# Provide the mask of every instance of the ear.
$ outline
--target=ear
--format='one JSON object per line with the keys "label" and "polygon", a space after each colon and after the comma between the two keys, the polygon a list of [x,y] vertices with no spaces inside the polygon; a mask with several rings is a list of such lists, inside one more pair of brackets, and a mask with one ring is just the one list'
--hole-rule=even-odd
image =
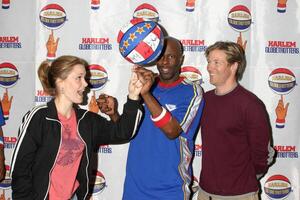
{"label": "ear", "polygon": [[58,78],[56,81],[56,87],[59,88],[63,87],[63,85],[64,81],[62,79]]}
{"label": "ear", "polygon": [[180,67],[183,63],[185,58],[185,55],[183,54],[180,59]]}
{"label": "ear", "polygon": [[238,69],[238,62],[236,62],[231,65],[231,69],[233,73],[233,74],[237,74],[236,73]]}

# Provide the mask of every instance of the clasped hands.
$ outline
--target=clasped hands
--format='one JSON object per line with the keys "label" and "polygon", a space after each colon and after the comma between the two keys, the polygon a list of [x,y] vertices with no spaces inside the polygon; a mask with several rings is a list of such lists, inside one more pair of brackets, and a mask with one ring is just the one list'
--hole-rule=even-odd
{"label": "clasped hands", "polygon": [[[136,100],[138,100],[140,95],[142,96],[148,93],[150,90],[155,80],[156,74],[146,68],[135,65],[132,69],[132,72],[128,87],[128,95],[129,99]],[[113,121],[116,121],[119,117],[120,116],[118,112],[118,103],[116,98],[112,96],[105,94],[100,94],[98,98],[97,100],[95,96],[95,91],[91,98],[91,100],[88,106],[90,111],[96,113],[100,112],[99,111],[99,110],[103,113],[108,115]]]}

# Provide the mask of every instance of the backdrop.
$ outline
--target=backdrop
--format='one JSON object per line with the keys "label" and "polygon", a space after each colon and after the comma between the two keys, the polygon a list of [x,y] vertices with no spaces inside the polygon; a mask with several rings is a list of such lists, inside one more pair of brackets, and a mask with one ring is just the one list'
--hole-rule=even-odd
{"label": "backdrop", "polygon": [[[126,99],[130,70],[132,65],[121,56],[117,41],[118,31],[134,16],[154,19],[164,27],[168,34],[181,40],[184,46],[185,55],[183,75],[202,84],[205,91],[214,88],[209,83],[206,67],[207,63],[204,54],[206,47],[218,40],[228,40],[238,42],[244,46],[246,52],[248,64],[241,84],[261,98],[265,104],[269,114],[272,127],[274,146],[277,151],[276,161],[265,176],[260,180],[262,191],[262,199],[300,199],[300,163],[298,154],[300,142],[299,134],[300,126],[299,120],[300,96],[297,80],[300,74],[299,60],[300,21],[299,0],[273,0],[265,1],[243,0],[166,0],[162,1],[118,0],[59,0],[55,1],[45,0],[33,1],[2,0],[0,11],[0,94],[3,109],[6,119],[6,124],[3,128],[4,132],[5,151],[7,172],[9,170],[11,155],[17,139],[17,133],[22,117],[29,109],[38,104],[43,104],[51,99],[42,89],[36,73],[39,65],[44,59],[50,59],[67,54],[75,55],[84,58],[91,64],[92,76],[91,85],[92,89],[88,96],[90,101],[92,95],[97,95],[104,93],[115,96],[119,102],[119,111],[122,112],[122,106]],[[96,179],[95,185],[92,189],[92,199],[111,200],[120,200],[122,195],[128,144],[123,145],[104,145],[95,150],[95,166],[94,175]],[[197,186],[201,165],[201,149],[200,130],[196,142],[195,155],[193,166],[195,177],[193,191],[197,193]],[[0,199],[11,199],[10,179],[7,175],[5,180],[1,182]],[[88,104],[82,107],[88,108]]]}

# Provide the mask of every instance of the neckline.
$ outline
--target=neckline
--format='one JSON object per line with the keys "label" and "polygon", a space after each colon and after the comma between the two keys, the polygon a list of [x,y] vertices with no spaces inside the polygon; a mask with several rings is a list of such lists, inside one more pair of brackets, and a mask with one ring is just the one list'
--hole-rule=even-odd
{"label": "neckline", "polygon": [[235,86],[228,91],[222,94],[217,94],[216,89],[214,90],[214,94],[217,96],[224,96],[234,91],[239,85],[238,82]]}
{"label": "neckline", "polygon": [[158,84],[160,87],[167,88],[173,87],[181,83],[184,79],[184,77],[179,77],[177,80],[171,83],[165,83],[161,82],[158,78]]}

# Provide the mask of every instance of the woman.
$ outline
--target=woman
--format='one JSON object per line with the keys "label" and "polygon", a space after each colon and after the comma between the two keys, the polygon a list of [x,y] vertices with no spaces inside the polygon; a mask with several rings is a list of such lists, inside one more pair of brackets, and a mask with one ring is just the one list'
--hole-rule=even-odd
{"label": "woman", "polygon": [[72,56],[61,56],[51,63],[43,62],[38,71],[39,77],[43,87],[46,92],[54,97],[48,104],[35,107],[25,115],[19,130],[19,138],[13,154],[11,166],[12,182],[12,195],[13,199],[65,199],[69,199],[76,195],[78,199],[86,199],[88,194],[89,176],[89,163],[93,149],[102,144],[108,144],[124,142],[128,141],[135,133],[141,117],[141,106],[139,100],[139,95],[143,86],[142,81],[142,75],[139,75],[140,80],[134,71],[128,87],[129,92],[127,102],[124,104],[123,113],[116,122],[109,121],[99,115],[79,108],[78,104],[82,104],[84,91],[87,86],[85,79],[87,63],[82,59]]}

